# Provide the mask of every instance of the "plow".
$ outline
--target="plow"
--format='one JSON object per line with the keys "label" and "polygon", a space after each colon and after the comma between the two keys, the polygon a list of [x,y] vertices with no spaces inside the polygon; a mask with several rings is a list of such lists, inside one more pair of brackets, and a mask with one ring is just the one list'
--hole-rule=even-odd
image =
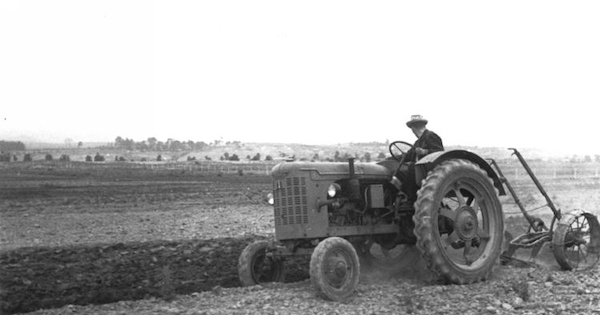
{"label": "plow", "polygon": [[509,241],[508,249],[503,252],[500,258],[503,264],[515,259],[515,252],[520,249],[531,250],[531,255],[528,262],[535,260],[544,245],[549,244],[553,254],[558,264],[562,269],[578,271],[588,270],[596,266],[600,260],[600,225],[596,216],[583,210],[575,210],[565,213],[558,209],[521,154],[517,149],[511,149],[535,185],[546,201],[546,206],[552,211],[552,219],[548,225],[541,218],[530,215],[512,186],[504,176],[498,164],[492,159],[490,164],[494,166],[504,184],[512,196],[516,204],[529,225],[526,233],[520,235]]}

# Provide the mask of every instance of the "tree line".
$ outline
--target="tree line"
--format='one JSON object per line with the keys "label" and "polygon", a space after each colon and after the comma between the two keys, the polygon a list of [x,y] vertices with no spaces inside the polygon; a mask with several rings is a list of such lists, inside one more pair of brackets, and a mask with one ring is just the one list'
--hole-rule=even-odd
{"label": "tree line", "polygon": [[128,150],[132,151],[136,150],[143,151],[172,151],[195,150],[201,150],[210,145],[202,141],[197,141],[195,142],[191,140],[185,141],[181,141],[172,139],[168,139],[166,142],[160,141],[154,137],[150,137],[145,140],[136,142],[133,139],[125,138],[119,136],[115,139],[114,148]]}

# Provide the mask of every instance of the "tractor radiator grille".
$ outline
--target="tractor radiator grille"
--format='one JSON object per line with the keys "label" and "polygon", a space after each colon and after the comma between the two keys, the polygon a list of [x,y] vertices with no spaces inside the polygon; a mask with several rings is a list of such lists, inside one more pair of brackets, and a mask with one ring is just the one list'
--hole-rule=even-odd
{"label": "tractor radiator grille", "polygon": [[308,220],[307,191],[305,177],[289,177],[284,179],[274,181],[273,185],[274,197],[275,225],[284,225],[307,224]]}

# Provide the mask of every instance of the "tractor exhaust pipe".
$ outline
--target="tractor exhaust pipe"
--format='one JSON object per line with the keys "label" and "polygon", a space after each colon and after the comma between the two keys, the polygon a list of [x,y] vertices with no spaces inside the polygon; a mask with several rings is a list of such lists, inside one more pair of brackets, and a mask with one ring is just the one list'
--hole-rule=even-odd
{"label": "tractor exhaust pipe", "polygon": [[356,176],[354,162],[355,158],[350,158],[348,159],[349,165],[349,177],[348,186],[349,194],[351,199],[356,200],[361,199],[360,188],[360,183],[357,177]]}

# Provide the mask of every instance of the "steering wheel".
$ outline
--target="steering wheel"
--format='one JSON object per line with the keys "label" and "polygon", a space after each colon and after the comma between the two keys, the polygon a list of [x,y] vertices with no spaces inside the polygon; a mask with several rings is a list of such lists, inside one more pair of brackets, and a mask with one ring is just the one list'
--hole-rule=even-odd
{"label": "steering wheel", "polygon": [[413,145],[409,143],[402,141],[393,141],[389,146],[389,151],[394,159],[398,161],[399,161],[401,165],[403,161],[404,163],[404,158],[406,154],[409,150],[413,148]]}

